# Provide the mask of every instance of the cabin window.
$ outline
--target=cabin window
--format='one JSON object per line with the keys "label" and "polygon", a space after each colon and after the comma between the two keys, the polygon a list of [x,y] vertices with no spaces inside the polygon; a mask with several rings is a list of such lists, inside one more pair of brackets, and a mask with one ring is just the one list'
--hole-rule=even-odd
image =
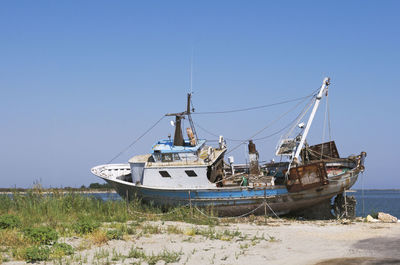
{"label": "cabin window", "polygon": [[175,161],[180,160],[180,156],[177,154],[173,154],[173,160]]}
{"label": "cabin window", "polygon": [[197,177],[197,174],[192,170],[185,170],[186,174],[190,177]]}
{"label": "cabin window", "polygon": [[170,153],[165,153],[167,154],[162,154],[162,162],[171,162],[173,161],[172,156],[172,154]]}
{"label": "cabin window", "polygon": [[166,171],[159,171],[160,175],[165,178],[171,178],[170,174]]}

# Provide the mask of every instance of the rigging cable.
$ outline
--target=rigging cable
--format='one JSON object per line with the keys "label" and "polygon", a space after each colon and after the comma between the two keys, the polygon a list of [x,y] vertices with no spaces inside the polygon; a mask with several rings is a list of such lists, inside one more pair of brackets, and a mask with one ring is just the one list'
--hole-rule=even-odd
{"label": "rigging cable", "polygon": [[[279,133],[280,133],[289,127],[293,124],[297,125],[296,124],[296,121],[300,120],[305,114],[308,110],[312,104],[313,97],[310,102],[310,103],[307,104],[296,118],[285,126],[279,130],[269,135],[262,137],[253,139],[251,140],[256,141],[266,139],[271,137]],[[216,134],[211,132],[200,125],[196,122],[195,125],[205,132],[213,136],[218,137],[220,136]],[[228,138],[224,137],[225,140],[237,142],[245,142],[249,139],[236,139]],[[293,129],[295,127],[294,125]]]}
{"label": "rigging cable", "polygon": [[331,126],[330,111],[329,102],[329,98],[327,95],[326,100],[327,107],[328,117],[328,123],[329,137],[329,141],[331,141]]}
{"label": "rigging cable", "polygon": [[284,139],[289,137],[293,132],[296,127],[303,118],[307,113],[311,107],[314,103],[315,102],[315,98],[313,97],[308,104],[308,105],[305,106],[302,111],[298,117],[298,119],[293,124],[293,125],[289,131],[283,137]]}
{"label": "rigging cable", "polygon": [[262,132],[273,124],[281,119],[289,113],[295,109],[306,100],[302,99],[304,100],[300,102],[286,112],[281,115],[276,119],[269,123],[257,132],[247,139],[247,140],[243,141],[228,152],[226,153],[228,154],[232,152],[237,149],[241,145],[245,143],[250,139],[254,138],[256,136]]}
{"label": "rigging cable", "polygon": [[313,92],[313,93],[306,96],[301,97],[288,100],[270,104],[252,107],[245,108],[241,109],[228,110],[224,111],[219,111],[199,112],[191,113],[196,115],[211,114],[222,114],[227,113],[240,112],[254,110],[269,107],[284,104],[288,103],[302,100],[311,97],[309,96],[314,96],[317,90]]}
{"label": "rigging cable", "polygon": [[137,142],[143,137],[150,131],[159,123],[162,121],[165,116],[164,114],[159,120],[155,123],[147,130],[141,135],[137,138],[129,145],[124,149],[121,151],[108,162],[108,164],[115,160],[117,158],[125,152]]}
{"label": "rigging cable", "polygon": [[[328,107],[327,100],[325,103],[325,106],[324,120],[323,127],[322,138],[321,142],[322,144],[321,147],[321,160],[323,159],[324,147],[325,135],[326,125],[327,117]],[[326,97],[326,100],[328,99],[328,94]]]}

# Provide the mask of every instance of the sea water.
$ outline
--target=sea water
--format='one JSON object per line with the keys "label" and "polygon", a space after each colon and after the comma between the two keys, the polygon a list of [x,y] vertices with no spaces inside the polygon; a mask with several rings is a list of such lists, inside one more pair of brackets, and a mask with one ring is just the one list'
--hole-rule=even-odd
{"label": "sea water", "polygon": [[400,218],[400,190],[357,190],[353,193],[347,193],[348,196],[353,196],[357,199],[356,214],[358,216],[365,216],[372,213],[383,212],[388,213],[399,218]]}
{"label": "sea water", "polygon": [[[400,190],[355,190],[357,191],[347,193],[347,196],[354,196],[357,202],[356,209],[356,215],[365,217],[369,214],[380,212],[384,212],[400,218]],[[114,193],[100,193],[98,194],[93,194],[92,196],[98,197],[104,200],[118,200],[122,198],[118,194]]]}

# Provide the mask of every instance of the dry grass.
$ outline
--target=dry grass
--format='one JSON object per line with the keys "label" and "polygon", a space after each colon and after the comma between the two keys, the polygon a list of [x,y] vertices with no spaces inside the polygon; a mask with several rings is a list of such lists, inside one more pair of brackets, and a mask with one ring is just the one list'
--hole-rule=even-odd
{"label": "dry grass", "polygon": [[26,247],[22,246],[24,247],[14,247],[12,250],[12,255],[15,260],[24,260],[26,255]]}
{"label": "dry grass", "polygon": [[108,239],[106,231],[99,229],[95,230],[95,231],[88,235],[89,240],[94,244],[100,246],[108,242]]}
{"label": "dry grass", "polygon": [[183,234],[183,232],[180,228],[175,225],[168,225],[167,228],[167,233],[170,234]]}
{"label": "dry grass", "polygon": [[23,235],[16,230],[11,230],[5,229],[7,230],[0,230],[0,245],[3,246],[8,246],[12,247],[19,246],[27,246],[27,243],[25,239],[24,241]]}

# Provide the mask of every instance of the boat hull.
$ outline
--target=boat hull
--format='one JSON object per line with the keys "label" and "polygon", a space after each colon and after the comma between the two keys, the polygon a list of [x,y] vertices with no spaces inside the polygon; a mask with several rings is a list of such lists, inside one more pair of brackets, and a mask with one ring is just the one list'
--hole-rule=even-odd
{"label": "boat hull", "polygon": [[172,207],[188,205],[195,207],[212,207],[219,216],[237,216],[249,214],[258,214],[281,215],[304,209],[328,200],[337,195],[351,188],[356,181],[361,168],[357,167],[340,175],[330,178],[328,184],[319,187],[296,192],[288,192],[285,185],[249,188],[251,187],[228,187],[205,189],[164,189],[148,187],[121,180],[114,176],[99,176],[109,183],[110,183],[121,197],[127,200],[131,200],[138,199],[145,203],[150,203],[157,206],[164,207]]}

